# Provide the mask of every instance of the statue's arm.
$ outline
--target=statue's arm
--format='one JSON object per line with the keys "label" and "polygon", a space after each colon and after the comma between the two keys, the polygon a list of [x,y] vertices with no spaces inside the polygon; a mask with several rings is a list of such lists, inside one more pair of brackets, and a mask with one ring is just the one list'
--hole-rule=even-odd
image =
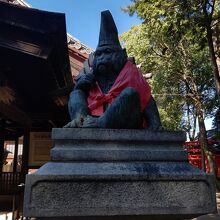
{"label": "statue's arm", "polygon": [[92,73],[85,73],[87,74],[82,74],[79,78],[78,76],[77,82],[75,86],[73,91],[70,94],[68,105],[69,113],[71,120],[65,127],[81,127],[83,124],[84,118],[89,115],[89,110],[87,102],[87,98],[89,93],[89,91],[95,81],[94,76]]}
{"label": "statue's arm", "polygon": [[87,104],[87,97],[85,93],[82,90],[78,89],[74,89],[71,93],[69,99],[68,105],[69,113],[71,120],[69,123],[64,126],[64,127],[68,128],[69,127],[81,127],[83,124],[84,118],[89,114],[89,110]]}
{"label": "statue's arm", "polygon": [[143,113],[144,117],[146,120],[148,125],[148,129],[157,130],[162,128],[161,122],[157,106],[155,101],[153,97],[151,96],[149,103],[145,108]]}
{"label": "statue's arm", "polygon": [[87,116],[89,114],[89,110],[87,104],[87,96],[82,90],[78,89],[74,89],[71,93],[69,98],[68,107],[71,120],[75,119],[80,116],[83,117]]}

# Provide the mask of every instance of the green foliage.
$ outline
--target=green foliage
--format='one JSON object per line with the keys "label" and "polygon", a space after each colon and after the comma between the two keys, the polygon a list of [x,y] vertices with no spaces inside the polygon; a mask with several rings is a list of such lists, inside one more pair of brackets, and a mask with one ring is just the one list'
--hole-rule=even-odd
{"label": "green foliage", "polygon": [[[141,69],[143,73],[151,72],[153,76],[150,82],[158,104],[160,113],[164,127],[170,129],[185,127],[183,119],[187,111],[191,111],[199,106],[205,110],[206,115],[213,113],[216,102],[215,96],[214,81],[204,25],[204,20],[203,9],[205,1],[197,0],[175,0],[171,1],[165,0],[133,0],[133,4],[122,10],[127,12],[132,16],[135,12],[143,20],[142,24],[133,27],[127,32],[122,34],[121,39],[128,52],[129,56],[135,57],[136,63],[141,65]],[[190,113],[194,114],[194,111]]]}

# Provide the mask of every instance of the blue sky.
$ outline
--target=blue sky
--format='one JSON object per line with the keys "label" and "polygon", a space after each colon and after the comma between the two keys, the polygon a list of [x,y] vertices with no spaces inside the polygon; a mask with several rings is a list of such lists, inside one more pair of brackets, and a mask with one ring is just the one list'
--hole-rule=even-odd
{"label": "blue sky", "polygon": [[83,43],[95,49],[97,45],[99,32],[100,20],[100,12],[107,9],[111,11],[118,29],[119,34],[129,30],[131,26],[141,23],[141,21],[135,16],[130,17],[128,14],[121,11],[121,7],[126,6],[132,3],[131,0],[26,0],[26,2],[32,5],[32,7],[44,10],[50,11],[61,12],[66,14],[66,18],[67,30],[70,34],[77,38]]}

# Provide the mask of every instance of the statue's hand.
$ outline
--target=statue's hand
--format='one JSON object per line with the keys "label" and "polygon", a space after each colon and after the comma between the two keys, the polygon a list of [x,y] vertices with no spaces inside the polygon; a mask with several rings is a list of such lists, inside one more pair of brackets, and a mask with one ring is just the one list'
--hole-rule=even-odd
{"label": "statue's hand", "polygon": [[80,115],[80,116],[77,117],[64,126],[64,128],[77,128],[82,127],[84,119],[84,117]]}
{"label": "statue's hand", "polygon": [[84,74],[83,73],[77,81],[76,85],[74,89],[79,89],[87,92],[95,82],[95,77],[93,73],[91,71],[90,73]]}
{"label": "statue's hand", "polygon": [[99,122],[99,118],[91,116],[88,115],[88,116],[84,118],[83,125],[82,127],[85,128],[98,128],[100,127]]}

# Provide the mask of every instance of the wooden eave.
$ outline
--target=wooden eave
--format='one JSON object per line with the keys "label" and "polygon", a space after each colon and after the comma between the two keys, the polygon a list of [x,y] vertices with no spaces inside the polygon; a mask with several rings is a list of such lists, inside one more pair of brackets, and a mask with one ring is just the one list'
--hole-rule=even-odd
{"label": "wooden eave", "polygon": [[81,58],[82,62],[84,62],[87,58],[88,60],[89,54],[79,52],[81,51],[73,47],[69,46],[68,49],[70,57],[71,56],[77,56],[77,58]]}
{"label": "wooden eave", "polygon": [[[33,120],[40,121],[32,118],[33,115],[44,114],[50,119],[51,112],[55,112],[59,114],[59,108],[54,101],[56,95],[65,96],[70,87],[72,86],[73,82],[70,70],[69,58],[66,35],[65,15],[61,13],[56,13],[21,7],[19,6],[0,2],[0,58],[0,86],[9,85],[15,94],[15,100],[11,103],[0,103],[0,116],[21,123],[34,123]],[[62,115],[65,121],[68,116],[67,107],[65,106],[66,114]],[[6,112],[11,106],[14,112]]]}

